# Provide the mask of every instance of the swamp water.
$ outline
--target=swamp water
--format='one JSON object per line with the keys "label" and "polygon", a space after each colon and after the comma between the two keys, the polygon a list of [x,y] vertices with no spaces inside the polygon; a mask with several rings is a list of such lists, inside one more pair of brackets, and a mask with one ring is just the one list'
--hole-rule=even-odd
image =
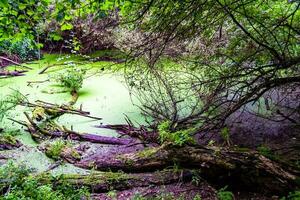
{"label": "swamp water", "polygon": [[[113,72],[109,69],[116,67],[121,67],[122,64],[114,64],[110,62],[88,62],[82,57],[63,55],[45,55],[43,60],[25,64],[33,69],[27,72],[25,76],[0,79],[0,98],[10,95],[15,89],[27,97],[30,103],[39,100],[51,103],[61,104],[66,103],[72,98],[69,92],[58,92],[62,90],[52,77],[56,74],[63,73],[66,68],[74,67],[87,70],[86,75],[82,87],[79,91],[79,97],[74,107],[79,109],[82,105],[82,110],[89,111],[92,116],[102,117],[101,121],[75,115],[65,114],[57,120],[58,123],[81,133],[93,133],[105,136],[117,136],[116,132],[110,130],[95,128],[94,125],[107,124],[122,124],[126,123],[125,116],[128,116],[133,123],[142,125],[145,121],[138,107],[132,103],[137,103],[129,93],[122,75],[120,72]],[[45,171],[54,161],[48,158],[37,148],[38,144],[34,142],[29,134],[20,125],[4,119],[2,126],[14,129],[20,129],[20,133],[17,137],[24,145],[19,149],[2,152],[15,161],[22,163],[38,171]],[[83,173],[86,171],[68,164],[64,164],[54,170],[53,173]],[[30,113],[32,109],[25,108],[19,105],[16,109],[11,112],[9,117],[19,120],[25,121],[24,111]],[[43,75],[38,73],[48,65],[58,65],[48,69]]]}

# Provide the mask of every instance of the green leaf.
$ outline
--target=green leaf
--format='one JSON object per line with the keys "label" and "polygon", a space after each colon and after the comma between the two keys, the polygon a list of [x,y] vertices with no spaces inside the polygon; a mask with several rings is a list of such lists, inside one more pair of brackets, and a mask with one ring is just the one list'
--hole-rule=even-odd
{"label": "green leaf", "polygon": [[72,16],[68,15],[65,15],[64,17],[65,21],[66,19],[67,21],[72,19]]}
{"label": "green leaf", "polygon": [[4,7],[8,6],[8,0],[0,0],[0,5]]}
{"label": "green leaf", "polygon": [[54,41],[58,41],[64,39],[61,37],[62,36],[56,33],[51,34],[50,36]]}
{"label": "green leaf", "polygon": [[26,8],[26,4],[24,4],[20,3],[19,6],[18,6],[20,10],[24,10]]}
{"label": "green leaf", "polygon": [[62,31],[69,30],[71,30],[73,27],[73,25],[69,23],[66,23],[62,25],[61,28]]}
{"label": "green leaf", "polygon": [[28,10],[26,13],[30,16],[34,15],[36,13],[32,10]]}

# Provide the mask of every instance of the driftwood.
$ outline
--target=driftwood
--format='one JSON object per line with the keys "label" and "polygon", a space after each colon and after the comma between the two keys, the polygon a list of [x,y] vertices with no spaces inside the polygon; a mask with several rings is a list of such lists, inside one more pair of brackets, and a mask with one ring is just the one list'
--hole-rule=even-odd
{"label": "driftwood", "polygon": [[9,150],[20,147],[21,146],[22,146],[21,142],[14,137],[9,135],[5,136],[4,133],[4,129],[2,128],[0,128],[0,150]]}
{"label": "driftwood", "polygon": [[70,149],[68,148],[61,153],[61,157],[68,162],[72,163],[76,166],[87,169],[95,169],[105,171],[116,171],[121,170],[127,172],[145,172],[154,171],[172,166],[175,164],[187,169],[195,169],[200,171],[202,177],[215,183],[221,183],[254,189],[260,191],[278,194],[283,194],[296,188],[297,186],[296,181],[299,173],[287,171],[275,162],[261,155],[254,151],[244,152],[239,152],[228,149],[199,146],[189,146],[179,147],[169,144],[159,147],[149,148],[143,151],[116,154],[112,155],[105,152],[98,152],[92,155],[79,159],[73,157],[74,151],[77,151],[79,155],[84,154],[78,149]]}

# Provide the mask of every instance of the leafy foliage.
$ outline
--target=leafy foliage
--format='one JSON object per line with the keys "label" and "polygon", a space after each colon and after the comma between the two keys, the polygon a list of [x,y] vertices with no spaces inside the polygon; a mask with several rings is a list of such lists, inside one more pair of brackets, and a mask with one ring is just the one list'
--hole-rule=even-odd
{"label": "leafy foliage", "polygon": [[8,95],[0,100],[0,123],[4,118],[4,117],[8,115],[9,113],[9,111],[13,110],[16,106],[25,101],[26,101],[26,97],[19,92],[18,91],[14,91],[9,95]]}
{"label": "leafy foliage", "polygon": [[158,127],[160,142],[162,143],[167,142],[171,142],[176,145],[181,146],[182,146],[188,143],[193,143],[195,142],[192,136],[193,134],[193,128],[185,130],[181,130],[174,132],[170,132],[171,124],[169,121],[164,121],[166,122],[161,123]]}
{"label": "leafy foliage", "polygon": [[230,132],[228,127],[225,127],[221,129],[220,135],[223,140],[228,144],[226,145],[230,145]]}
{"label": "leafy foliage", "polygon": [[7,40],[0,41],[0,54],[4,54],[10,56],[17,56],[20,60],[24,61],[36,59],[40,57],[38,48],[34,41],[31,40],[27,38],[23,38],[23,39],[17,41]]}
{"label": "leafy foliage", "polygon": [[232,192],[226,190],[227,188],[228,187],[223,187],[225,188],[220,189],[217,194],[217,195],[219,199],[220,200],[233,200],[234,198],[234,196]]}
{"label": "leafy foliage", "polygon": [[10,0],[0,1],[0,40],[4,40],[8,39],[13,40],[19,40],[27,37],[33,39],[38,33],[38,26],[43,20],[49,4],[49,0],[22,0],[18,1]]}
{"label": "leafy foliage", "polygon": [[281,198],[281,200],[296,200],[300,199],[300,191],[293,191],[295,192],[290,192],[288,196],[286,197]]}
{"label": "leafy foliage", "polygon": [[60,159],[60,155],[63,150],[67,145],[68,147],[68,143],[65,141],[61,140],[57,140],[52,143],[48,145],[49,149],[48,147],[45,153],[47,156],[55,160],[56,160]]}
{"label": "leafy foliage", "polygon": [[24,166],[19,166],[11,162],[0,167],[0,179],[3,180],[0,185],[0,190],[3,196],[0,199],[3,200],[15,200],[19,199],[26,200],[24,199],[31,200],[78,200],[89,196],[89,194],[84,188],[80,189],[76,189],[64,183],[60,185],[54,186],[50,184],[41,184],[35,176],[31,175],[32,170],[31,170]]}
{"label": "leafy foliage", "polygon": [[258,152],[262,155],[272,160],[280,160],[280,157],[273,152],[270,148],[264,145],[260,145],[262,146],[257,147]]}
{"label": "leafy foliage", "polygon": [[78,91],[82,86],[84,78],[84,76],[86,72],[85,70],[72,68],[73,69],[68,69],[62,73],[58,74],[58,76],[54,78],[63,86],[71,91]]}

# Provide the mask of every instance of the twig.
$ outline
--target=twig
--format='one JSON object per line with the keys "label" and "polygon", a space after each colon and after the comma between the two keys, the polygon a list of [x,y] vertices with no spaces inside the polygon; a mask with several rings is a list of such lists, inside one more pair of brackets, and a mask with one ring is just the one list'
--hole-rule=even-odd
{"label": "twig", "polygon": [[27,125],[25,122],[19,121],[16,120],[11,118],[6,118],[9,120],[17,123],[24,126],[28,126]]}

